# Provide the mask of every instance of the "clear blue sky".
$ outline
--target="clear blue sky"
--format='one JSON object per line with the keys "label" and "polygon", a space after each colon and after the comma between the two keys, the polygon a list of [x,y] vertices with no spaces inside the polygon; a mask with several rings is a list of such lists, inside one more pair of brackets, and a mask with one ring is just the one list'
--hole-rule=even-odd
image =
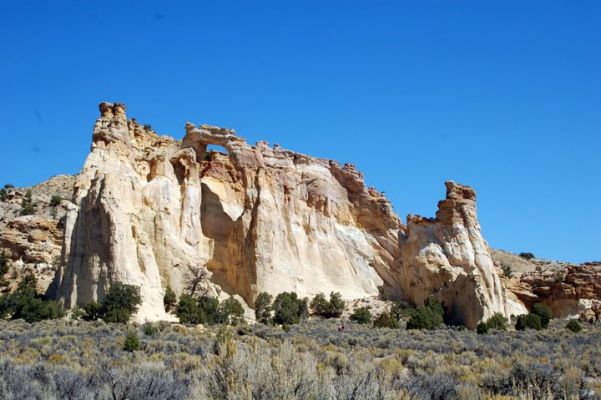
{"label": "clear blue sky", "polygon": [[385,191],[403,221],[408,213],[433,216],[447,178],[476,187],[479,198],[479,215],[483,231],[491,246],[516,252],[530,251],[541,257],[574,261],[601,260],[601,2],[596,1],[240,1],[180,2],[176,1],[3,1],[0,16],[0,183],[31,185],[59,173],[77,173],[89,150],[92,126],[98,114],[97,105],[102,100],[126,102],[129,116],[152,125],[158,132],[182,138],[186,120],[232,127],[252,143],[261,139],[297,151],[356,164],[365,175],[367,183]]}

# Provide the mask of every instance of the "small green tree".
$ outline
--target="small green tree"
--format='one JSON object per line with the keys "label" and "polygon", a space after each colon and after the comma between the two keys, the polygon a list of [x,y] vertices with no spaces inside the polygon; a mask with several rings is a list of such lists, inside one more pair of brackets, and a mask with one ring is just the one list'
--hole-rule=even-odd
{"label": "small green tree", "polygon": [[406,318],[410,317],[415,310],[415,309],[412,305],[405,301],[398,301],[393,304],[391,308],[390,312],[394,314],[397,319]]}
{"label": "small green tree", "polygon": [[387,328],[396,329],[400,328],[400,324],[394,315],[390,312],[384,312],[376,317],[373,322],[373,326],[377,328]]}
{"label": "small green tree", "polygon": [[19,319],[23,319],[28,322],[35,322],[47,319],[55,319],[63,317],[65,315],[64,311],[58,302],[54,301],[45,301],[36,291],[37,280],[32,273],[28,273],[22,279],[14,293],[3,295],[0,300],[0,317],[4,318]]}
{"label": "small green tree", "polygon": [[34,214],[35,210],[35,207],[32,200],[32,194],[31,190],[27,190],[27,191],[21,202],[21,208],[20,215],[30,215]]}
{"label": "small green tree", "polygon": [[424,305],[416,309],[412,314],[407,323],[407,329],[426,329],[433,330],[444,322],[444,309],[440,301],[430,296],[425,302]]}
{"label": "small green tree", "polygon": [[188,324],[199,324],[203,322],[207,318],[203,314],[203,312],[199,306],[197,300],[192,296],[188,294],[182,294],[176,307],[175,312],[181,323]]}
{"label": "small green tree", "polygon": [[478,334],[486,334],[490,330],[497,330],[506,331],[508,327],[508,320],[500,313],[495,313],[487,321],[478,323],[476,330]]}
{"label": "small green tree", "polygon": [[257,321],[264,324],[268,324],[271,318],[271,313],[272,309],[271,304],[273,299],[272,295],[265,292],[260,292],[255,301],[255,316]]}
{"label": "small green tree", "polygon": [[327,315],[327,318],[337,318],[341,316],[344,311],[345,307],[345,303],[342,299],[341,294],[337,292],[331,292],[330,294],[329,307]]}
{"label": "small green tree", "polygon": [[310,301],[310,309],[312,313],[316,315],[323,316],[327,314],[329,307],[329,303],[323,293],[319,293]]}
{"label": "small green tree", "polygon": [[60,205],[63,199],[61,196],[57,195],[53,195],[51,198],[50,202],[50,206],[56,206]]}
{"label": "small green tree", "polygon": [[407,323],[407,329],[426,329],[430,330],[434,329],[438,326],[443,323],[443,319],[441,315],[434,310],[428,307],[420,307],[414,312],[410,318]]}
{"label": "small green tree", "polygon": [[169,312],[176,306],[177,302],[177,297],[174,291],[169,287],[167,287],[165,291],[164,298],[164,302],[165,312]]}
{"label": "small green tree", "polygon": [[552,318],[552,313],[550,309],[546,304],[540,303],[535,303],[532,307],[532,308],[531,312],[534,314],[539,316],[541,321],[541,327],[546,329],[548,327],[549,323]]}
{"label": "small green tree", "polygon": [[502,268],[503,273],[506,278],[509,279],[512,277],[512,271],[510,266],[508,265],[503,264],[501,268]]}
{"label": "small green tree", "polygon": [[369,308],[365,307],[359,307],[351,314],[350,318],[351,320],[360,324],[366,324],[370,322],[372,317]]}
{"label": "small green tree", "polygon": [[243,322],[244,309],[240,302],[232,296],[220,303],[217,312],[219,322],[232,325],[237,325]]}
{"label": "small green tree", "polygon": [[93,301],[84,306],[84,314],[83,319],[88,321],[93,320],[102,319],[106,322],[119,323],[126,323],[130,318],[132,314],[136,312],[141,302],[140,288],[136,286],[124,284],[116,281],[110,288],[102,302]]}
{"label": "small green tree", "polygon": [[114,282],[111,287],[102,303],[103,319],[105,322],[126,323],[129,319],[137,310],[141,302],[140,288],[137,286],[125,284],[118,282]]}
{"label": "small green tree", "polygon": [[296,292],[284,292],[277,295],[274,301],[273,306],[274,315],[273,319],[276,324],[297,324],[300,320],[303,314],[304,305],[303,307],[304,300],[298,299]]}
{"label": "small green tree", "polygon": [[1,188],[0,191],[0,201],[5,201],[7,197],[7,192],[5,188]]}
{"label": "small green tree", "polygon": [[523,330],[530,329],[541,330],[542,328],[541,318],[537,315],[532,313],[528,313],[530,314],[519,315],[516,322],[516,327],[515,325],[516,330]]}
{"label": "small green tree", "polygon": [[127,334],[126,335],[124,343],[123,348],[124,351],[131,352],[136,351],[140,349],[140,340],[134,330],[128,330]]}
{"label": "small green tree", "polygon": [[201,310],[201,323],[206,324],[213,325],[221,322],[219,312],[219,301],[216,297],[204,296],[197,299],[198,303]]}
{"label": "small green tree", "polygon": [[84,314],[82,318],[83,319],[87,321],[94,321],[99,319],[102,318],[103,312],[102,305],[96,301],[92,301],[84,306],[83,310]]}
{"label": "small green tree", "polygon": [[342,299],[341,294],[337,292],[331,292],[329,302],[325,297],[323,293],[319,293],[311,300],[310,305],[313,314],[326,318],[336,318],[342,315],[345,307],[345,303]]}
{"label": "small green tree", "polygon": [[519,254],[519,256],[525,259],[530,260],[535,258],[535,255],[533,253],[529,252],[523,252]]}
{"label": "small green tree", "polygon": [[507,319],[503,314],[499,313],[495,313],[486,321],[486,325],[487,325],[489,329],[494,330],[506,331],[508,329],[509,323]]}
{"label": "small green tree", "polygon": [[571,319],[566,325],[566,329],[570,330],[572,332],[577,333],[582,331],[582,328],[578,321],[574,319]]}

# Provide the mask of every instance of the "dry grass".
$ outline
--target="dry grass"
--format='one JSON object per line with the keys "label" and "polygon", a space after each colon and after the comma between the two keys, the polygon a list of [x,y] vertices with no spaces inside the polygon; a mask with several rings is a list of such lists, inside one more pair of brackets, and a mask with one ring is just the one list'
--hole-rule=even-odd
{"label": "dry grass", "polygon": [[335,399],[598,399],[601,380],[601,328],[589,326],[583,333],[574,334],[562,328],[559,322],[546,331],[506,332],[478,335],[473,332],[448,329],[428,332],[380,329],[348,323],[345,332],[339,334],[336,321],[312,320],[292,327],[287,333],[280,328],[261,325],[238,327],[213,327],[205,330],[178,325],[155,324],[155,329],[133,326],[142,342],[142,350],[131,353],[122,350],[125,334],[130,327],[93,322],[51,321],[29,324],[20,321],[0,322],[0,399]]}

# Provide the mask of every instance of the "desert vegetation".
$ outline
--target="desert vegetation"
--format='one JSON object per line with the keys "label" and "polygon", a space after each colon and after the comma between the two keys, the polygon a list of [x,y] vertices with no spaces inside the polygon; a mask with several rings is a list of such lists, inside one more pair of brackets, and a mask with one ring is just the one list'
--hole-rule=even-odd
{"label": "desert vegetation", "polygon": [[552,321],[548,330],[502,331],[481,335],[470,331],[446,328],[435,330],[376,329],[368,325],[349,322],[344,333],[337,330],[337,321],[330,319],[308,319],[285,330],[277,326],[265,324],[204,327],[162,323],[130,325],[67,320],[62,319],[30,323],[23,321],[0,321],[0,398],[7,399],[441,399],[594,399],[601,390],[601,329],[588,324],[582,333],[573,333],[557,321]]}

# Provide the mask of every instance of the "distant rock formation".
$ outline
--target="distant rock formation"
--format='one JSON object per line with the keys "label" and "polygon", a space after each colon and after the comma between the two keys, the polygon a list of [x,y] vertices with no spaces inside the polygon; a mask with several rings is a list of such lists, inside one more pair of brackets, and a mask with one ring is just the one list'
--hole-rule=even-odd
{"label": "distant rock formation", "polygon": [[[0,291],[7,291],[13,289],[24,275],[31,272],[38,278],[38,290],[44,293],[53,279],[60,257],[63,238],[63,220],[68,202],[60,199],[65,198],[70,199],[75,176],[61,175],[52,178],[41,184],[28,188],[13,188],[3,189],[7,196],[0,204],[0,254],[4,254],[9,265],[9,270],[3,279],[8,285],[4,287],[0,287]],[[28,190],[32,191],[33,215],[21,215],[21,204]],[[55,203],[51,201],[55,196]]]}
{"label": "distant rock formation", "polygon": [[[440,202],[436,219],[409,216],[407,227],[403,226],[386,198],[375,189],[366,187],[361,174],[351,165],[300,154],[261,142],[252,147],[232,130],[187,123],[185,136],[181,142],[157,134],[148,127],[127,119],[124,104],[101,103],[101,115],[94,128],[92,149],[75,184],[72,202],[68,202],[61,264],[49,293],[61,299],[69,307],[103,298],[112,282],[118,281],[141,286],[143,302],[137,317],[141,321],[173,318],[163,310],[163,294],[168,285],[179,294],[184,290],[184,277],[188,266],[205,265],[211,272],[215,293],[238,295],[251,307],[258,292],[296,291],[301,297],[338,290],[344,298],[353,299],[377,295],[381,285],[388,293],[419,305],[430,295],[438,297],[455,320],[471,328],[497,311],[507,316],[525,312],[524,305],[507,295],[492,261],[490,251],[480,232],[475,210],[475,194],[472,188],[447,182],[447,199]],[[221,145],[228,153],[209,151],[209,145]]]}
{"label": "distant rock formation", "polygon": [[436,217],[432,219],[409,215],[407,219],[407,230],[400,242],[400,255],[395,266],[399,276],[398,281],[403,295],[418,304],[422,304],[427,297],[434,294],[443,302],[452,321],[471,327],[499,312],[506,316],[517,315],[527,312],[525,308],[520,302],[509,297],[495,269],[489,247],[482,236],[476,214],[475,193],[472,188],[449,181],[446,185],[446,199],[439,202]]}

